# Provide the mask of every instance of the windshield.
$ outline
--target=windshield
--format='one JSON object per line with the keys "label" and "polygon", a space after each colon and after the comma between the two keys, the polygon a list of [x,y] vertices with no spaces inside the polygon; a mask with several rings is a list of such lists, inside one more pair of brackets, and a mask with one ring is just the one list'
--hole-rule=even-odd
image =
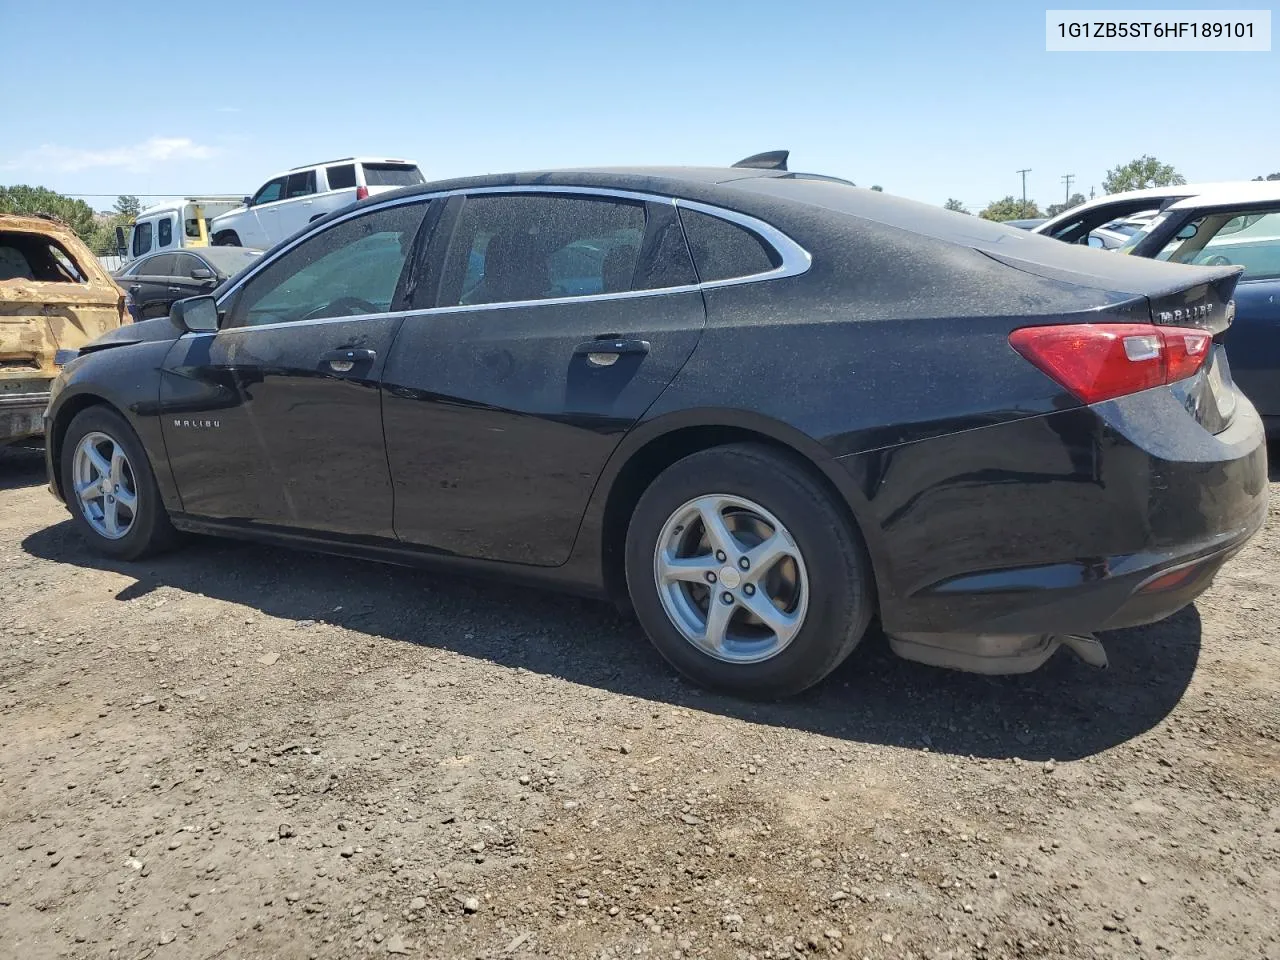
{"label": "windshield", "polygon": [[[1146,237],[1156,230],[1167,220],[1169,215],[1165,213],[1156,216],[1143,227],[1135,231],[1124,244],[1119,247],[1116,252],[1124,254],[1128,254],[1146,239]],[[1168,259],[1165,257],[1157,257],[1157,259]]]}

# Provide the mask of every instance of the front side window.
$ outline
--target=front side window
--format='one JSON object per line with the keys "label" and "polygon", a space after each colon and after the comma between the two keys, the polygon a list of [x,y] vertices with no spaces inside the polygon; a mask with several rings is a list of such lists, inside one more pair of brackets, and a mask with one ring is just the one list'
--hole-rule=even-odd
{"label": "front side window", "polygon": [[146,253],[151,249],[153,236],[153,225],[149,222],[142,222],[135,225],[132,246],[132,253],[136,257]]}
{"label": "front side window", "polygon": [[680,215],[699,279],[703,282],[741,278],[767,273],[781,264],[781,258],[775,250],[754,232],[729,221],[682,207]]}
{"label": "front side window", "polygon": [[171,276],[187,279],[192,279],[194,269],[208,269],[197,257],[187,254],[175,255]]}
{"label": "front side window", "polygon": [[316,193],[316,176],[314,170],[290,174],[287,180],[286,186],[285,199],[291,199]]}
{"label": "front side window", "polygon": [[162,254],[148,258],[139,273],[140,276],[157,277],[168,277],[172,275],[174,265],[175,255],[171,254]]}
{"label": "front side window", "polygon": [[646,214],[643,202],[538,194],[468,196],[465,202],[447,253],[441,288],[440,306],[485,304],[625,292],[634,289],[635,275],[646,226]]}
{"label": "front side window", "polygon": [[193,239],[199,239],[201,234],[200,230],[201,226],[200,220],[196,218],[188,218],[184,220],[184,229],[186,237]]}
{"label": "front side window", "polygon": [[407,258],[427,207],[425,202],[380,209],[340,222],[305,240],[248,281],[235,302],[227,327],[233,327],[389,312]]}
{"label": "front side window", "polygon": [[262,186],[252,199],[252,206],[271,202],[281,199],[287,180],[286,176],[273,180]]}
{"label": "front side window", "polygon": [[326,168],[326,178],[329,191],[357,187],[354,163],[344,165],[331,166]]}
{"label": "front side window", "polygon": [[168,247],[172,242],[173,238],[172,221],[167,218],[158,222],[158,247]]}

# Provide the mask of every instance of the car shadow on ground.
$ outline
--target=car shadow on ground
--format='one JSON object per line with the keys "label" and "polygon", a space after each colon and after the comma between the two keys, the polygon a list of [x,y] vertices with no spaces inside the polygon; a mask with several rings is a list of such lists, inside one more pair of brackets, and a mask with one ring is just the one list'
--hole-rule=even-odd
{"label": "car shadow on ground", "polygon": [[43,449],[17,446],[0,447],[0,491],[44,484],[46,480]]}
{"label": "car shadow on ground", "polygon": [[374,637],[439,649],[565,679],[591,688],[841,739],[992,758],[1069,759],[1095,754],[1147,731],[1170,712],[1185,692],[1198,661],[1201,633],[1199,613],[1192,607],[1157,625],[1106,635],[1112,666],[1105,671],[1087,666],[1062,649],[1040,671],[1024,676],[986,677],[946,671],[903,661],[889,653],[884,635],[874,628],[854,655],[821,686],[785,703],[753,703],[696,689],[673,673],[650,646],[637,624],[606,604],[490,582],[236,542],[193,537],[184,550],[137,564],[117,563],[90,553],[68,521],[31,534],[21,544],[30,555],[67,564],[115,571],[137,580],[116,596],[123,602],[166,586],[248,606],[276,618],[327,622]]}

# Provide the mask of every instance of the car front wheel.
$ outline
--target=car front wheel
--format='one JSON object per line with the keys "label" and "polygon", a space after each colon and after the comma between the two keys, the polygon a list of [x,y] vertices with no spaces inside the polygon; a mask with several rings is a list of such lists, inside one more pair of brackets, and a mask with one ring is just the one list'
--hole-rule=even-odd
{"label": "car front wheel", "polygon": [[769,698],[795,694],[819,682],[847,657],[866,631],[874,606],[872,579],[864,545],[846,515],[806,464],[762,444],[735,444],[693,453],[662,472],[642,495],[629,526],[626,548],[627,583],[635,612],[655,646],[676,669],[701,685],[747,696]]}
{"label": "car front wheel", "polygon": [[76,527],[92,548],[105,555],[128,560],[141,558],[171,547],[178,538],[162,502],[148,458],[136,434],[117,412],[97,405],[75,415],[64,436],[61,453],[62,488]]}

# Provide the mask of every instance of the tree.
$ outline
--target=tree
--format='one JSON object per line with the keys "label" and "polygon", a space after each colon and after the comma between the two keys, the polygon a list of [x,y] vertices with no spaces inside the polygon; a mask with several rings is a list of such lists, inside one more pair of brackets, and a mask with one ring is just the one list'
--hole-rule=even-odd
{"label": "tree", "polygon": [[1109,170],[1103,182],[1104,191],[1109,194],[1153,187],[1185,184],[1187,180],[1170,165],[1162,163],[1152,156],[1145,155],[1139,158]]}
{"label": "tree", "polygon": [[117,200],[114,206],[115,212],[119,215],[128,219],[129,223],[135,221],[141,209],[141,204],[138,197],[131,195],[120,195]]}
{"label": "tree", "polygon": [[878,185],[874,185],[869,188],[875,192],[883,192],[882,186]]}
{"label": "tree", "polygon": [[944,205],[944,209],[954,212],[971,215],[971,212],[964,206],[963,202],[957,199],[949,198]]}
{"label": "tree", "polygon": [[1059,204],[1053,204],[1047,207],[1045,214],[1048,218],[1056,216],[1060,213],[1086,202],[1086,197],[1080,193],[1076,193],[1071,195],[1067,202]]}
{"label": "tree", "polygon": [[1272,173],[1266,176],[1267,177],[1259,176],[1254,178],[1255,181],[1280,181],[1280,172]]}
{"label": "tree", "polygon": [[93,235],[97,226],[92,208],[84,201],[64,196],[45,188],[26,185],[15,185],[8,187],[0,187],[0,213],[8,213],[32,215],[41,214],[51,215],[64,222],[83,240],[88,241]]}
{"label": "tree", "polygon": [[1022,200],[1012,195],[1008,195],[1002,199],[992,202],[977,215],[984,219],[1003,222],[1008,220],[1038,218],[1044,216],[1033,200],[1028,200],[1024,206]]}

